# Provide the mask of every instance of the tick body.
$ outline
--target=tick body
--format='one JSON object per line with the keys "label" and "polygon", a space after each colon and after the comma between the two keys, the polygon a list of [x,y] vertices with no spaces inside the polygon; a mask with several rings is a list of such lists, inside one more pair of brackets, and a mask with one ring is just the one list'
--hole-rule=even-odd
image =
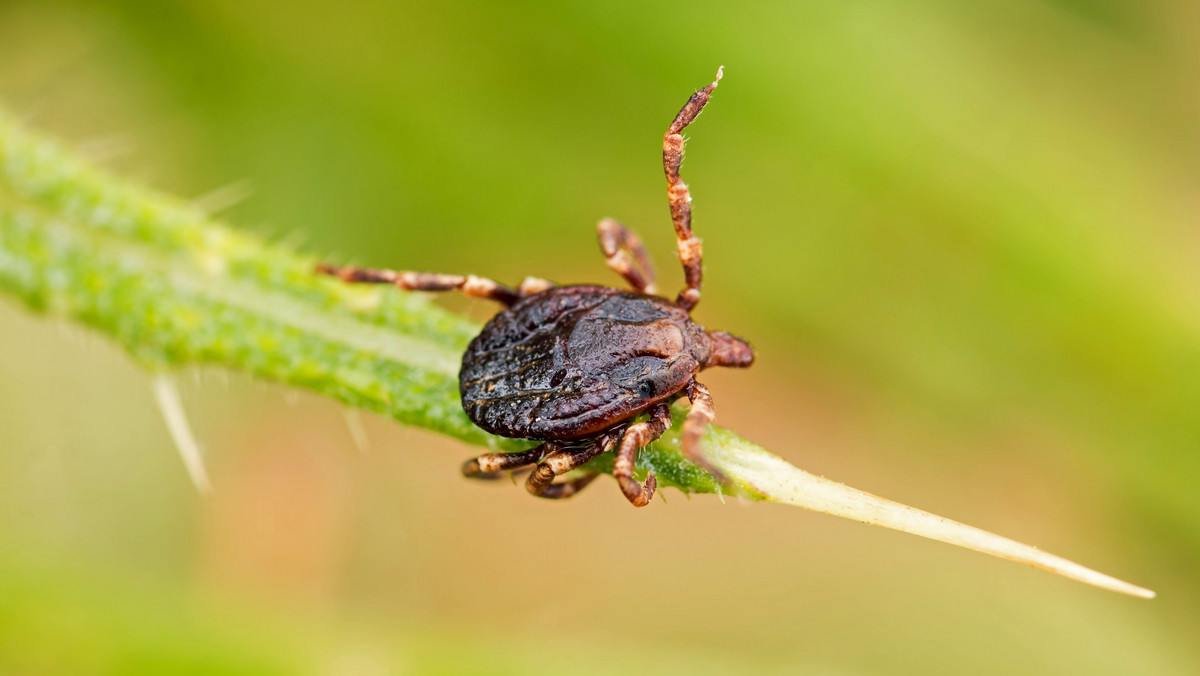
{"label": "tick body", "polygon": [[568,498],[596,478],[589,474],[566,482],[555,479],[616,448],[613,475],[627,499],[636,506],[648,505],[657,485],[653,474],[643,484],[632,478],[638,450],[659,437],[671,424],[670,403],[685,395],[692,403],[682,427],[681,448],[689,459],[717,475],[700,450],[700,441],[715,413],[708,389],[696,380],[696,373],[710,366],[749,367],[755,357],[749,344],[728,333],[707,330],[692,320],[691,312],[701,298],[701,242],[691,231],[691,193],[678,174],[683,155],[683,130],[703,109],[722,76],[719,69],[716,80],[691,96],[664,134],[663,161],[668,184],[668,200],[686,285],[674,300],[655,295],[655,274],[639,237],[614,220],[602,220],[596,229],[608,266],[627,280],[630,290],[591,285],[561,286],[529,277],[516,290],[483,278],[322,265],[319,270],[349,282],[388,283],[403,289],[430,291],[459,290],[469,296],[491,299],[504,305],[466,349],[459,376],[463,408],[473,423],[496,435],[541,441],[536,448],[516,453],[482,455],[463,464],[463,474],[473,478],[493,478],[507,471],[534,465],[525,485],[532,494],[548,498]]}

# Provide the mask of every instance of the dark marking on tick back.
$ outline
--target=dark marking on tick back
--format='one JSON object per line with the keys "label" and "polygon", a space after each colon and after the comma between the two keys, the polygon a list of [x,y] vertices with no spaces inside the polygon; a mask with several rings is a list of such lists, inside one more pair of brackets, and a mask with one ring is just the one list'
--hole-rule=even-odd
{"label": "dark marking on tick back", "polygon": [[[525,485],[532,494],[548,498],[568,498],[595,479],[591,474],[557,484],[554,480],[602,453],[618,449],[613,474],[625,496],[636,506],[648,505],[657,485],[653,474],[642,484],[632,478],[638,450],[658,438],[671,423],[669,403],[686,395],[692,404],[681,431],[681,448],[688,458],[723,480],[700,451],[700,442],[715,413],[710,393],[695,377],[700,370],[713,366],[745,368],[753,364],[754,350],[743,340],[726,332],[708,331],[689,316],[700,299],[702,259],[701,241],[693,234],[690,191],[679,175],[684,146],[682,132],[706,106],[723,73],[720,69],[714,82],[692,95],[664,134],[663,161],[668,184],[668,199],[686,284],[674,301],[653,294],[655,274],[639,237],[614,220],[604,219],[597,227],[600,245],[610,267],[625,278],[632,290],[593,285],[559,286],[530,277],[515,290],[484,278],[321,265],[318,270],[349,282],[386,283],[408,290],[460,290],[468,296],[491,299],[504,305],[466,349],[459,376],[463,409],[477,426],[501,436],[542,441],[542,445],[519,453],[482,455],[464,464],[463,474],[475,478],[492,478],[505,471],[536,464]],[[633,419],[647,412],[650,418],[634,424]]]}

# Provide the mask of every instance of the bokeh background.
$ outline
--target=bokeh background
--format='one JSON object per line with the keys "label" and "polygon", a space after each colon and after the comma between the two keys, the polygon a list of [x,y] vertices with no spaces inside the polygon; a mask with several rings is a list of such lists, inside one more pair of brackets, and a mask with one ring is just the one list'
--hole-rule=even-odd
{"label": "bokeh background", "polygon": [[[214,208],[240,227],[329,258],[494,277],[613,282],[594,244],[594,222],[616,216],[643,233],[669,289],[678,279],[659,157],[662,130],[684,99],[724,63],[727,76],[692,135],[685,172],[696,199],[696,229],[706,242],[706,284],[699,320],[752,338],[760,354],[754,370],[710,374],[720,421],[811,471],[1040,546],[1159,591],[1157,601],[1136,601],[947,546],[794,509],[667,494],[647,510],[632,510],[607,480],[566,505],[529,499],[519,487],[464,483],[457,465],[477,450],[296,392],[209,369],[185,373],[184,399],[207,450],[216,493],[204,499],[190,484],[153,404],[145,374],[102,338],[36,317],[0,298],[0,671],[7,673],[434,673],[1191,674],[1200,672],[1200,191],[1200,6],[1186,0],[1044,0],[647,3],[80,2],[0,2],[0,102],[42,130],[67,139],[105,167]],[[488,308],[447,299],[482,320]]]}

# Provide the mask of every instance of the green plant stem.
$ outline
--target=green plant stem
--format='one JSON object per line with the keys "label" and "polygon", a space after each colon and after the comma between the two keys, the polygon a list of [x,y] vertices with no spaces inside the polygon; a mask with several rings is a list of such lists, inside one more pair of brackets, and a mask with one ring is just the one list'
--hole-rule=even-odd
{"label": "green plant stem", "polygon": [[[89,167],[65,148],[30,132],[0,113],[0,287],[35,311],[83,323],[111,337],[148,368],[162,370],[189,364],[213,364],[327,395],[353,407],[369,410],[486,448],[507,451],[528,448],[529,442],[497,438],[472,425],[460,407],[457,383],[459,357],[480,326],[431,304],[425,296],[379,287],[354,287],[314,273],[315,260],[218,225],[188,204],[139,187]],[[680,411],[676,409],[676,426],[639,455],[637,473],[655,472],[660,484],[692,493],[724,492],[749,499],[781,502],[901,530],[1023,562],[1096,585],[1141,596],[1152,593],[1006,539],[810,475],[727,430],[712,428],[705,441],[705,453],[729,480],[722,486],[680,454],[677,433]],[[589,467],[610,473],[612,459],[603,455]]]}

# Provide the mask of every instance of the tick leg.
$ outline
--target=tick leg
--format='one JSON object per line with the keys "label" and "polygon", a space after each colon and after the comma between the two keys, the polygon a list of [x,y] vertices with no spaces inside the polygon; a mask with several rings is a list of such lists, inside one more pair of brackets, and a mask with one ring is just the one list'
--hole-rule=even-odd
{"label": "tick leg", "polygon": [[549,444],[542,444],[534,448],[522,452],[485,454],[467,461],[462,466],[461,470],[464,477],[485,480],[499,479],[503,472],[519,468],[539,462],[546,453],[550,452],[547,448]]}
{"label": "tick leg", "polygon": [[526,488],[532,495],[553,499],[558,499],[572,496],[592,481],[595,476],[588,476],[572,481],[557,484],[553,482],[555,478],[581,466],[600,454],[612,449],[620,435],[619,428],[604,432],[585,446],[554,451],[544,457],[526,481]]}
{"label": "tick leg", "polygon": [[520,295],[517,291],[491,280],[470,275],[465,276],[365,268],[347,266],[343,267],[322,264],[317,267],[317,272],[338,277],[346,282],[363,283],[391,284],[401,289],[413,291],[445,291],[458,290],[468,297],[489,299],[508,306],[519,300]]}
{"label": "tick leg", "polygon": [[546,487],[544,491],[537,496],[549,499],[563,499],[571,497],[582,490],[599,476],[598,474],[589,474],[574,480],[558,483],[552,483]]}
{"label": "tick leg", "polygon": [[681,450],[688,459],[710,473],[721,484],[727,483],[725,476],[710,463],[703,453],[701,443],[709,425],[713,422],[715,415],[713,400],[707,387],[693,379],[684,389],[691,403],[690,409],[682,425],[680,439]]}
{"label": "tick leg", "polygon": [[679,172],[683,160],[684,146],[683,130],[700,114],[723,75],[723,67],[718,70],[716,77],[712,83],[693,94],[674,119],[664,136],[663,149],[663,163],[668,185],[668,196],[671,215],[677,237],[678,252],[684,270],[686,287],[680,293],[676,301],[681,308],[689,311],[699,302],[702,274],[702,249],[700,240],[694,236],[691,226],[691,198],[687,185],[680,179]]}
{"label": "tick leg", "polygon": [[650,408],[650,419],[630,426],[623,437],[614,464],[613,475],[627,499],[636,507],[646,506],[653,497],[657,483],[653,473],[648,476],[644,485],[639,483],[632,475],[639,449],[658,439],[671,424],[670,407],[665,401]]}
{"label": "tick leg", "polygon": [[526,277],[519,287],[518,292],[521,298],[537,294],[554,287],[553,283],[543,279],[534,277]]}
{"label": "tick leg", "polygon": [[626,279],[629,284],[638,292],[651,294],[656,293],[654,270],[641,239],[634,233],[615,220],[605,219],[598,223],[597,228],[598,239],[608,267]]}

